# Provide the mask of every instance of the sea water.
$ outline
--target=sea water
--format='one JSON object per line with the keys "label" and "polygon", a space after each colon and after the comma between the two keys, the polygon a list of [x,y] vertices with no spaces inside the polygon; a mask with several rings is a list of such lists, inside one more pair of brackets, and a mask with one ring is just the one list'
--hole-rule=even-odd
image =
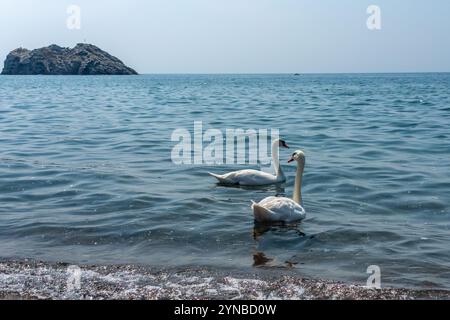
{"label": "sea water", "polygon": [[[341,74],[337,75],[172,75],[112,76],[0,76],[0,260],[28,259],[79,264],[134,264],[156,267],[186,268],[193,266],[232,271],[288,273],[308,278],[322,278],[366,285],[368,266],[379,266],[382,285],[422,288],[450,288],[450,74]],[[277,129],[292,149],[280,149],[280,159],[288,179],[284,185],[258,188],[232,188],[219,185],[206,172],[223,173],[239,169],[260,167],[254,164],[176,165],[170,157],[175,143],[170,138],[175,129],[192,130],[195,121],[201,121],[205,128]],[[295,149],[305,150],[306,162],[302,194],[308,218],[298,225],[255,225],[250,206],[252,201],[275,195],[292,196],[296,165],[285,163]]]}

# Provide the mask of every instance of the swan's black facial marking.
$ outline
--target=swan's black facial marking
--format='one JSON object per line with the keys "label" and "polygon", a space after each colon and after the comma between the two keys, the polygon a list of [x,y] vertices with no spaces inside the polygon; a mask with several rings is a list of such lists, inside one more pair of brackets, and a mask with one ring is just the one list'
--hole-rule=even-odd
{"label": "swan's black facial marking", "polygon": [[296,160],[297,153],[295,152],[294,152],[291,157],[288,161],[288,163],[290,163],[294,161],[295,160]]}
{"label": "swan's black facial marking", "polygon": [[286,148],[290,148],[289,147],[284,140],[279,140],[279,146]]}
{"label": "swan's black facial marking", "polygon": [[295,152],[294,152],[291,157],[288,161],[288,163],[290,163],[294,161],[300,161],[302,158],[304,161],[304,155],[303,151],[299,151],[299,150]]}

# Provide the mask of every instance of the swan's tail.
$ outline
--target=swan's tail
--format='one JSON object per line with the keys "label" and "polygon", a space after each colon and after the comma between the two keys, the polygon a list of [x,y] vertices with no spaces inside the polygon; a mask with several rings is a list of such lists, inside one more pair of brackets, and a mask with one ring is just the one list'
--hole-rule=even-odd
{"label": "swan's tail", "polygon": [[230,182],[228,181],[221,176],[210,172],[208,172],[209,175],[217,179],[220,183],[224,183],[225,184]]}
{"label": "swan's tail", "polygon": [[257,222],[268,222],[273,220],[273,213],[269,210],[259,205],[253,201],[252,202],[252,206],[251,206],[253,211],[254,217]]}

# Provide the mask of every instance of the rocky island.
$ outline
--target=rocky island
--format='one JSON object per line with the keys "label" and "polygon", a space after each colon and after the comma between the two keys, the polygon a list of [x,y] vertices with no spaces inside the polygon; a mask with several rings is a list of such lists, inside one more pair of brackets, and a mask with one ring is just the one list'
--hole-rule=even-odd
{"label": "rocky island", "polygon": [[16,49],[9,53],[5,61],[2,75],[137,75],[136,71],[126,66],[122,61],[97,47],[91,44],[78,44],[73,48],[64,48],[57,45],[52,45],[43,48],[32,50],[21,48]]}

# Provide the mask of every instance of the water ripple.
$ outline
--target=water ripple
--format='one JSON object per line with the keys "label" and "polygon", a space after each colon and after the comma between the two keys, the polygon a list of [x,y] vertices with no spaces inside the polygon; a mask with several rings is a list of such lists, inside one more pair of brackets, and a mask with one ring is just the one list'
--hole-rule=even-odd
{"label": "water ripple", "polygon": [[[384,284],[450,288],[448,240],[450,191],[450,128],[450,76],[446,74],[385,75],[307,75],[300,77],[285,75],[168,75],[135,77],[0,77],[0,258],[19,257],[79,263],[135,263],[178,266],[192,265],[242,269],[256,267],[276,271],[291,270],[302,275],[365,283],[367,265],[378,264],[382,270]],[[206,171],[223,172],[241,168],[237,166],[175,166],[170,159],[172,130],[179,128],[192,130],[194,121],[203,120],[205,128],[241,128],[245,129],[278,128],[292,149],[303,148],[307,156],[303,195],[308,217],[302,225],[258,226],[253,223],[249,200],[259,200],[269,195],[292,195],[295,168],[286,164],[285,171],[289,179],[283,186],[258,188],[228,188],[216,185]],[[290,155],[291,150],[281,153],[282,160]]]}

